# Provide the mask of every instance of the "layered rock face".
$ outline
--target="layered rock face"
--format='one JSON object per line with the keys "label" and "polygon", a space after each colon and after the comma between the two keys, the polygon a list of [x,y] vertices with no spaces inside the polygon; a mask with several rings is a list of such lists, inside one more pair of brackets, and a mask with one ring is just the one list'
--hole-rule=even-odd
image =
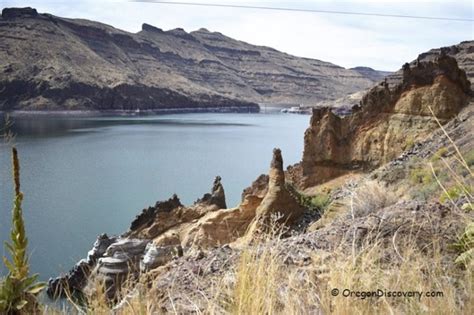
{"label": "layered rock face", "polygon": [[258,111],[257,102],[275,103],[310,104],[321,100],[332,99],[369,87],[373,84],[373,80],[356,71],[350,70],[323,61],[295,57],[270,48],[252,45],[203,29],[189,33],[181,29],[167,31],[145,24],[139,33],[128,33],[100,23],[85,20],[61,18],[47,14],[38,14],[33,8],[19,9],[4,9],[0,23],[0,110],[22,109],[29,110],[67,109],[124,110],[194,109],[211,108],[222,110]]}
{"label": "layered rock face", "polygon": [[443,123],[454,117],[468,102],[470,91],[470,84],[464,71],[458,68],[456,59],[440,53],[437,58],[431,61],[420,61],[413,64],[404,64],[401,77],[392,77],[373,88],[363,97],[360,106],[354,106],[352,114],[344,117],[336,116],[329,107],[314,109],[310,125],[305,134],[305,143],[302,164],[292,171],[300,176],[299,183],[302,187],[313,186],[352,171],[365,171],[373,169],[393,159],[415,142],[421,139],[438,127],[430,110]]}
{"label": "layered rock face", "polygon": [[[473,89],[472,84],[474,84],[474,41],[464,41],[459,44],[450,46],[433,49],[425,53],[420,54],[418,58],[410,63],[410,67],[414,67],[419,62],[433,61],[438,57],[440,53],[450,56],[456,59],[459,68],[465,71],[467,76],[471,83],[471,89]],[[327,100],[316,103],[314,107],[333,107],[338,115],[345,115],[350,114],[352,106],[359,104],[363,97],[368,91],[362,90],[352,94],[344,96],[336,100]],[[381,71],[375,71],[370,68],[364,67],[357,67],[350,69],[357,71],[365,76],[372,78],[373,80],[382,81],[385,77],[388,83],[395,85],[399,83],[403,77],[403,68],[394,73],[390,73]]]}

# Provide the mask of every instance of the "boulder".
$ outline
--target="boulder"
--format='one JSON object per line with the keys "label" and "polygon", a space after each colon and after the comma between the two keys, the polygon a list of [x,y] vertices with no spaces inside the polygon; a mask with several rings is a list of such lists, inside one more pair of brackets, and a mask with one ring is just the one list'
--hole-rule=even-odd
{"label": "boulder", "polygon": [[174,246],[158,246],[152,243],[149,243],[146,248],[144,257],[140,262],[140,269],[142,272],[146,272],[150,270],[164,265],[176,257],[180,257],[183,256],[183,249],[180,245]]}

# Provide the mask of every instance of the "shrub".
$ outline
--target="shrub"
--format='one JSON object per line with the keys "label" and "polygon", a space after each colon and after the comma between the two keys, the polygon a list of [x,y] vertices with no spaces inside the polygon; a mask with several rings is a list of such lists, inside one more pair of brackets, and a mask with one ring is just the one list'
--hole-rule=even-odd
{"label": "shrub", "polygon": [[440,203],[444,203],[450,200],[454,201],[461,197],[466,195],[466,192],[471,192],[471,191],[470,187],[463,185],[455,185],[443,192],[439,199]]}
{"label": "shrub", "polygon": [[411,170],[410,174],[410,178],[413,183],[416,184],[429,184],[435,181],[434,180],[434,179],[431,172],[426,168],[422,168],[420,166],[419,168],[415,168]]}
{"label": "shrub", "polygon": [[433,162],[437,161],[441,159],[442,156],[443,158],[447,156],[449,152],[447,148],[446,147],[442,147],[432,156],[430,160]]}
{"label": "shrub", "polygon": [[404,150],[409,150],[413,148],[415,144],[415,140],[414,140],[413,136],[408,136],[404,145]]}
{"label": "shrub", "polygon": [[464,157],[468,166],[471,167],[473,167],[474,165],[474,149],[471,150],[464,155]]}
{"label": "shrub", "polygon": [[308,209],[322,213],[329,204],[331,200],[330,191],[325,191],[318,194],[314,196],[310,196],[298,191],[294,185],[290,183],[286,183],[286,187],[292,196],[304,207]]}
{"label": "shrub", "polygon": [[384,208],[393,204],[397,201],[396,196],[391,192],[386,189],[382,186],[376,181],[367,181],[360,186],[351,193],[351,211],[355,217],[363,216],[373,212],[378,209]]}
{"label": "shrub", "polygon": [[455,261],[458,264],[462,264],[466,265],[470,264],[473,260],[474,256],[474,222],[470,222],[466,227],[463,233],[456,244],[454,244],[454,248],[458,250],[459,254]]}

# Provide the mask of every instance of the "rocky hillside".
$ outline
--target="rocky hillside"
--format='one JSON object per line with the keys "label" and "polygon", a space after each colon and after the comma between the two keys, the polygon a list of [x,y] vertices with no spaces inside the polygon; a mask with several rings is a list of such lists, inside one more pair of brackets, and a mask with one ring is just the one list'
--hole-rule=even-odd
{"label": "rocky hillside", "polygon": [[33,9],[3,9],[0,25],[0,110],[22,109],[29,110],[58,109],[97,109],[102,110],[219,107],[256,111],[258,102],[272,103],[313,104],[321,100],[334,99],[370,87],[374,81],[374,74],[345,69],[330,63],[317,60],[296,57],[265,47],[252,45],[203,29],[189,33],[181,29],[165,31],[145,23],[139,33],[128,33],[100,23],[85,20],[60,18],[49,14],[39,14]]}
{"label": "rocky hillside", "polygon": [[[328,313],[337,308],[336,314],[347,314],[359,301],[347,298],[334,300],[339,293],[334,288],[350,288],[370,291],[381,286],[402,291],[422,286],[423,290],[443,290],[450,295],[443,300],[418,299],[422,305],[408,303],[400,305],[398,300],[368,300],[370,308],[359,313],[373,313],[375,302],[377,311],[400,313],[449,307],[453,313],[466,313],[472,290],[464,285],[472,283],[467,252],[472,250],[472,243],[460,243],[459,236],[473,219],[473,190],[474,145],[472,134],[474,122],[474,107],[469,80],[454,58],[440,51],[434,58],[404,65],[401,75],[382,82],[371,89],[349,115],[342,117],[335,115],[330,108],[316,108],[305,136],[305,147],[302,162],[285,170],[280,149],[274,149],[268,175],[261,175],[243,192],[241,204],[234,208],[226,208],[224,187],[219,176],[215,179],[211,192],[189,206],[183,205],[176,195],[142,211],[132,222],[129,231],[118,237],[100,236],[85,260],[80,261],[70,273],[49,281],[48,295],[53,296],[67,295],[66,289],[84,293],[89,297],[97,295],[97,280],[105,284],[105,293],[118,313],[126,313],[146,297],[148,310],[179,313],[200,312],[233,313],[241,302],[261,293],[265,296],[272,292],[270,311],[261,312],[260,304],[249,313],[271,313],[275,306],[282,313]],[[283,228],[278,235],[273,234],[275,226]],[[271,283],[271,288],[259,286]],[[125,285],[125,294],[119,292]],[[242,288],[244,296],[238,296]]]}
{"label": "rocky hillside", "polygon": [[353,107],[351,116],[341,117],[334,114],[331,107],[323,107],[314,110],[309,129],[305,132],[305,144],[302,162],[292,170],[298,172],[301,187],[311,187],[347,173],[371,170],[393,159],[406,149],[438,128],[434,115],[444,124],[458,114],[460,110],[468,104],[471,92],[470,83],[464,71],[459,68],[455,59],[444,54],[440,54],[431,61],[420,61],[413,64],[405,64],[400,77],[392,77],[373,88],[363,97],[361,103]]}

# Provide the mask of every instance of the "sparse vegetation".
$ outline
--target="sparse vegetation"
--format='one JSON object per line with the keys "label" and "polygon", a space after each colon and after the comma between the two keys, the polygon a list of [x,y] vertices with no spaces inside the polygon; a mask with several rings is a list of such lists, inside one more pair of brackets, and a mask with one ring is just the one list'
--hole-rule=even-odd
{"label": "sparse vegetation", "polygon": [[454,185],[446,190],[446,192],[443,192],[439,199],[441,203],[445,203],[449,200],[456,200],[461,197],[466,196],[466,191],[471,192],[471,190],[469,186],[459,185]]}
{"label": "sparse vegetation", "polygon": [[406,141],[404,146],[404,150],[409,150],[413,148],[415,144],[415,141],[413,137],[411,136],[409,136]]}
{"label": "sparse vegetation", "polygon": [[322,213],[330,203],[331,201],[330,191],[328,190],[319,193],[313,196],[310,196],[298,191],[294,185],[290,183],[286,183],[286,187],[290,192],[299,202],[303,206],[308,209]]}
{"label": "sparse vegetation", "polygon": [[440,148],[430,159],[433,162],[439,161],[442,158],[448,157],[447,156],[449,152],[447,148],[445,147]]}
{"label": "sparse vegetation", "polygon": [[467,225],[463,234],[459,237],[459,241],[455,244],[454,243],[454,248],[458,250],[459,254],[455,262],[461,264],[468,266],[474,262],[474,222],[472,222]]}
{"label": "sparse vegetation", "polygon": [[378,209],[384,208],[391,205],[395,203],[397,199],[395,195],[384,187],[377,181],[365,181],[361,186],[350,192],[351,197],[350,202],[350,211],[354,217],[358,217],[366,215],[373,212]]}

